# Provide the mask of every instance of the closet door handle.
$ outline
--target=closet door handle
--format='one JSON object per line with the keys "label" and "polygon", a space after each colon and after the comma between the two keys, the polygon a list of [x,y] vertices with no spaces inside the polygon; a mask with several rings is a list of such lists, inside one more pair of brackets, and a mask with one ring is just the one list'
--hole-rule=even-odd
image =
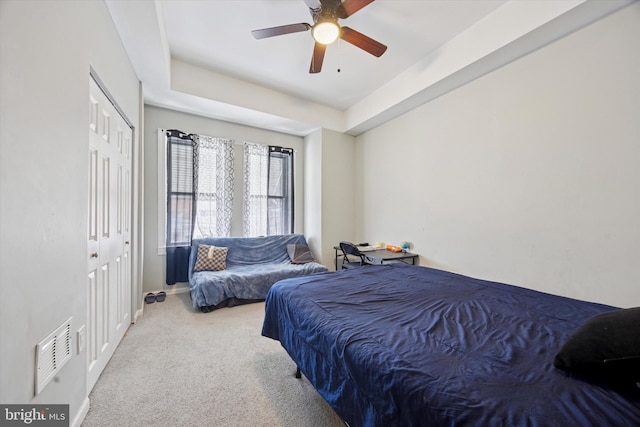
{"label": "closet door handle", "polygon": [[98,257],[98,253],[96,252],[94,252],[90,254],[90,258],[96,258]]}
{"label": "closet door handle", "polygon": [[126,244],[124,245],[128,245],[131,243],[128,241],[123,242]]}

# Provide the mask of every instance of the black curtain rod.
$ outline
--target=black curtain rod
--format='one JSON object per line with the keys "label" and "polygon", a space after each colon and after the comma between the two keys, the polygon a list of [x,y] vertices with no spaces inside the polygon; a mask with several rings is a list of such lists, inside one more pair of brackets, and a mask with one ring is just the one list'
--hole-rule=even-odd
{"label": "black curtain rod", "polygon": [[272,152],[289,153],[293,153],[294,151],[293,149],[289,148],[285,148],[277,146],[271,146],[270,144],[269,149]]}
{"label": "black curtain rod", "polygon": [[166,130],[166,135],[169,137],[173,137],[183,139],[189,139],[193,140],[193,136],[197,135],[195,134],[187,134],[179,130],[172,129],[170,130]]}

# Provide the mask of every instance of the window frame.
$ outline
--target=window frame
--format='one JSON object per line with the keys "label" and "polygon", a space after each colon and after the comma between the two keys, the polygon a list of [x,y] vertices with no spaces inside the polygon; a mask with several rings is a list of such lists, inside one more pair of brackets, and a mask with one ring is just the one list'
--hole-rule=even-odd
{"label": "window frame", "polygon": [[158,128],[157,131],[157,147],[158,151],[157,156],[157,172],[158,178],[157,182],[158,188],[158,195],[157,199],[158,203],[157,208],[158,212],[157,235],[158,248],[157,251],[158,255],[166,255],[166,233],[167,227],[166,220],[167,198],[167,184],[166,180],[167,162],[167,158],[166,154],[167,150],[167,144],[166,129]]}
{"label": "window frame", "polygon": [[[295,227],[295,198],[294,149],[245,141],[243,145],[243,225],[242,236],[247,237],[294,233]],[[280,171],[280,186],[281,194],[275,194],[272,185],[272,178],[277,175]],[[282,167],[278,170],[273,169],[273,159],[277,157],[282,158]],[[279,216],[272,215],[275,200]],[[251,211],[253,206],[258,216],[251,216],[247,210]],[[251,200],[262,200],[256,208]],[[259,184],[258,191],[249,191],[255,188],[256,179]],[[275,227],[274,225],[279,223],[280,227]],[[263,211],[265,216],[261,216]]]}
{"label": "window frame", "polygon": [[[169,238],[171,234],[176,234],[177,230],[170,230],[170,226],[166,214],[169,209],[169,203],[173,208],[172,213],[177,214],[179,210],[178,205],[185,202],[182,200],[187,197],[192,206],[196,196],[194,184],[192,182],[191,192],[179,191],[172,190],[169,195],[169,179],[166,179],[165,188],[168,188],[165,192],[165,230],[164,241],[165,251],[167,246],[177,247],[178,246],[190,246],[192,241],[174,241]],[[165,176],[171,165],[172,156],[168,156],[168,139],[165,131]],[[174,145],[186,147],[191,149],[191,162],[196,154],[196,150],[192,141],[190,142],[176,142]],[[191,212],[191,217],[192,228],[195,221],[196,212]],[[192,168],[191,180],[193,181],[193,165]],[[181,227],[180,230],[184,231]]]}
{"label": "window frame", "polygon": [[[167,142],[166,133],[167,129],[161,128],[157,128],[157,203],[157,255],[162,256],[166,256],[166,233],[167,227],[166,220],[167,198],[167,179],[166,175],[167,167]],[[288,148],[291,153],[291,175],[292,180],[291,193],[291,207],[292,211],[291,226],[292,233],[295,233],[295,215],[296,209],[295,200],[295,183],[296,175],[295,164],[296,160],[294,155],[296,150],[292,148]],[[236,162],[236,176],[243,176],[244,172],[244,166],[243,162]],[[237,232],[243,233],[243,229],[242,220],[238,225],[241,227]],[[241,216],[243,207],[240,207],[238,212],[234,207],[234,213],[239,212]],[[242,143],[236,141],[233,145],[242,146]],[[244,185],[243,181],[238,181],[235,183]],[[239,200],[242,206],[244,201],[241,197]],[[241,153],[236,152],[236,158]]]}
{"label": "window frame", "polygon": [[[270,180],[268,180],[267,197],[267,231],[270,227],[269,219],[269,200],[273,199],[278,200],[283,200],[285,209],[280,214],[284,217],[288,201],[288,208],[290,213],[287,225],[287,219],[283,217],[283,231],[288,226],[289,231],[285,234],[290,234],[294,233],[295,215],[295,195],[294,186],[295,182],[294,169],[294,149],[275,146],[268,146],[268,177],[271,178],[271,173],[272,157],[281,157],[283,161],[282,175],[283,179],[282,185],[285,195],[281,196],[271,195],[271,189],[269,185]],[[278,154],[275,156],[271,155]]]}

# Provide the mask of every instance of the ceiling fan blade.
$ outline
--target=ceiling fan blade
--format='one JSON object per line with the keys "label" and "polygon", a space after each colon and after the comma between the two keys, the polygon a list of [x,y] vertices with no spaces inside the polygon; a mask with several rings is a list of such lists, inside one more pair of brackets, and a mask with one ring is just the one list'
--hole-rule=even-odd
{"label": "ceiling fan blade", "polygon": [[347,18],[374,1],[375,0],[346,0],[336,8],[337,16],[342,19]]}
{"label": "ceiling fan blade", "polygon": [[374,56],[379,57],[387,50],[387,46],[357,31],[345,26],[344,25],[341,29],[340,37],[347,42],[366,51]]}
{"label": "ceiling fan blade", "polygon": [[316,42],[314,46],[313,54],[309,71],[309,73],[319,73],[321,70],[324,57],[325,56],[326,46],[325,44],[318,43]]}
{"label": "ceiling fan blade", "polygon": [[309,9],[317,9],[321,8],[321,4],[320,0],[304,0],[305,3]]}
{"label": "ceiling fan blade", "polygon": [[282,35],[299,32],[306,31],[310,29],[312,25],[305,23],[299,23],[295,24],[292,24],[281,26],[267,28],[255,30],[251,31],[254,38],[259,39]]}

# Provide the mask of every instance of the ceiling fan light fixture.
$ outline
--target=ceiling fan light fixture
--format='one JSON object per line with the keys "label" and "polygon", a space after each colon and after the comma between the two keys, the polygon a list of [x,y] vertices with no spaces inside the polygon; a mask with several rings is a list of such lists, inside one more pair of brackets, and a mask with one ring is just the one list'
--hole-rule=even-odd
{"label": "ceiling fan light fixture", "polygon": [[338,37],[340,32],[340,28],[337,23],[333,21],[328,20],[320,22],[313,26],[312,31],[312,35],[315,41],[319,43],[327,45],[333,43]]}
{"label": "ceiling fan light fixture", "polygon": [[302,23],[283,25],[250,31],[255,39],[259,39],[307,31],[311,30],[312,39],[314,40],[313,53],[310,66],[309,73],[314,74],[321,71],[327,45],[334,42],[339,38],[352,45],[376,57],[380,57],[386,50],[387,46],[347,26],[342,27],[338,24],[339,20],[347,18],[376,0],[303,0],[309,9],[314,24]]}

